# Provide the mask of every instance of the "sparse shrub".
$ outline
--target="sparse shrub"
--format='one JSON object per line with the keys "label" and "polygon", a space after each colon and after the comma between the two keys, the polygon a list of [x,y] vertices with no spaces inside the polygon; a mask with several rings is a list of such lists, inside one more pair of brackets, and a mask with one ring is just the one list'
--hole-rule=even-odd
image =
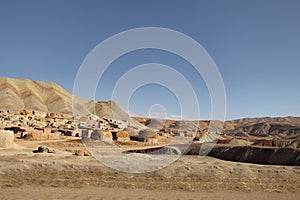
{"label": "sparse shrub", "polygon": [[130,137],[128,133],[125,131],[118,131],[117,133],[117,137],[129,138]]}

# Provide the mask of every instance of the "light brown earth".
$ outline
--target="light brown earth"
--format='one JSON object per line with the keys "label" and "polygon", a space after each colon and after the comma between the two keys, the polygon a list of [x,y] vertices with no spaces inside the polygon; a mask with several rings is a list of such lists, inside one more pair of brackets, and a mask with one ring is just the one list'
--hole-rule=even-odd
{"label": "light brown earth", "polygon": [[[53,82],[43,82],[24,79],[4,78],[0,78],[0,99],[2,100],[0,103],[0,110],[10,110],[11,112],[15,112],[23,110],[36,110],[46,112],[62,113],[73,114],[73,111],[78,111],[85,114],[94,113],[100,117],[117,118],[123,118],[125,119],[129,117],[127,113],[120,109],[113,101],[103,102],[98,102],[91,100],[84,99],[79,97],[74,97],[60,86]],[[72,106],[73,102],[75,107],[73,110]],[[112,108],[114,110],[112,113]]]}
{"label": "light brown earth", "polygon": [[[300,194],[300,166],[292,166],[260,165],[254,164],[225,161],[210,157],[184,156],[164,169],[149,173],[139,174],[131,174],[118,171],[108,168],[91,156],[82,157],[72,155],[76,150],[86,151],[83,144],[77,139],[71,138],[66,138],[61,140],[36,141],[22,140],[15,140],[17,144],[14,149],[0,149],[0,199],[298,199]],[[290,147],[298,151],[300,132],[300,117],[269,118],[248,118],[224,122],[222,145],[242,145],[266,146],[272,148]],[[0,110],[19,111],[23,109],[72,114],[72,95],[56,84],[48,82],[40,82],[23,79],[0,78]],[[157,129],[164,128],[176,129],[180,127],[186,130],[197,131],[199,125],[202,132],[206,131],[210,121],[192,121],[156,120],[152,121],[144,118],[137,118],[133,119],[113,102],[97,102],[75,97],[75,111],[85,114],[93,113],[95,107],[95,114],[101,117],[114,118],[120,120],[127,120],[136,125],[144,127],[136,121],[146,125],[150,125]],[[56,150],[56,154],[35,154],[31,152],[41,145],[47,146]],[[146,145],[126,145],[126,148],[140,148]],[[222,122],[212,121],[215,126],[219,125],[223,126]]]}
{"label": "light brown earth", "polygon": [[248,192],[230,192],[226,191],[216,192],[195,192],[173,191],[154,190],[136,189],[127,189],[119,188],[117,189],[113,188],[97,187],[71,188],[38,187],[23,187],[19,188],[9,188],[1,189],[1,197],[3,200],[10,199],[31,199],[35,200],[46,199],[72,199],[87,199],[94,200],[92,199],[105,200],[152,200],[162,199],[165,200],[211,200],[217,200],[221,199],[226,200],[254,199],[261,200],[271,199],[278,200],[284,199],[289,200],[294,200],[299,198],[299,193],[282,193]]}
{"label": "light brown earth", "polygon": [[13,113],[24,110],[33,111],[31,110],[46,112],[50,112],[64,114],[78,115],[85,116],[89,114],[94,114],[102,118],[107,118],[119,120],[126,120],[139,127],[144,127],[133,119],[125,112],[113,101],[101,102],[86,99],[72,95],[57,84],[53,82],[44,82],[25,79],[4,78],[0,78],[0,110],[8,110]]}
{"label": "light brown earth", "polygon": [[[17,141],[19,148],[13,149],[0,149],[0,187],[1,199],[297,199],[300,194],[300,166],[292,166],[261,165],[224,161],[210,157],[184,156],[166,168],[153,172],[141,174],[130,174],[114,170],[105,166],[90,156],[75,156],[71,153],[57,150],[66,148],[81,149],[85,149],[78,141],[70,140],[69,141],[63,140],[59,145],[59,141]],[[31,151],[41,144],[46,144],[50,147],[56,147],[56,154],[35,154]],[[20,147],[21,144],[26,147]]]}

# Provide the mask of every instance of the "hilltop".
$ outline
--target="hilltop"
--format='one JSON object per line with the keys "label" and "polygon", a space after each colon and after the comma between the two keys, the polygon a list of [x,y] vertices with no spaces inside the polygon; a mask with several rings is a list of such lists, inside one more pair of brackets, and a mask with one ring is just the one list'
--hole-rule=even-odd
{"label": "hilltop", "polygon": [[[124,119],[128,120],[129,118],[128,114],[121,109],[116,103],[112,101],[104,102],[98,102],[91,100],[84,99],[79,97],[72,98],[73,96],[56,83],[52,82],[42,82],[25,79],[4,78],[0,78],[0,110],[9,110],[12,112],[16,112],[24,110],[33,110],[45,112],[50,112],[64,114],[73,114],[73,112],[83,114],[95,114],[102,118],[104,117],[109,118],[114,118],[122,120]],[[73,102],[74,100],[74,111],[73,108]]]}

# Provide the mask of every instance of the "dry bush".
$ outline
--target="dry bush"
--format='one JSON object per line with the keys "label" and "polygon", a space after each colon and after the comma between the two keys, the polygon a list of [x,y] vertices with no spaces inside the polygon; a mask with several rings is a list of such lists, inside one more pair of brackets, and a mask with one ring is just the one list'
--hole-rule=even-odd
{"label": "dry bush", "polygon": [[118,131],[117,133],[117,137],[121,137],[128,138],[130,137],[128,133],[125,131]]}

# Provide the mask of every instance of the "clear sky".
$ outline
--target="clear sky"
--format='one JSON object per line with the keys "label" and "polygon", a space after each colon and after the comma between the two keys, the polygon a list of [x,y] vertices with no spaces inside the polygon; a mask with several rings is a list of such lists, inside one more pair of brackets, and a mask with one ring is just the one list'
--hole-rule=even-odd
{"label": "clear sky", "polygon": [[[300,0],[269,0],[245,1],[233,0],[183,1],[170,0],[132,1],[128,0],[86,1],[69,0],[31,1],[0,0],[0,77],[25,78],[42,81],[54,81],[71,93],[76,74],[81,64],[90,51],[103,40],[115,34],[129,29],[141,27],[162,27],[177,30],[193,38],[203,46],[213,59],[218,67],[224,82],[227,98],[227,119],[246,117],[273,116],[300,116],[300,11]],[[111,90],[118,79],[132,67],[140,64],[153,62],[166,64],[173,67],[186,76],[195,90],[200,102],[201,118],[209,119],[211,106],[208,92],[203,81],[194,75],[193,71],[188,63],[174,55],[153,50],[145,50],[130,53],[115,61],[100,82],[96,96],[96,100],[108,100],[111,96]],[[151,105],[163,104],[169,116],[181,115],[176,98],[165,88],[154,85],[149,85],[141,88],[132,96],[130,106],[130,113],[141,115],[146,115]],[[153,106],[160,110],[159,106]]]}

